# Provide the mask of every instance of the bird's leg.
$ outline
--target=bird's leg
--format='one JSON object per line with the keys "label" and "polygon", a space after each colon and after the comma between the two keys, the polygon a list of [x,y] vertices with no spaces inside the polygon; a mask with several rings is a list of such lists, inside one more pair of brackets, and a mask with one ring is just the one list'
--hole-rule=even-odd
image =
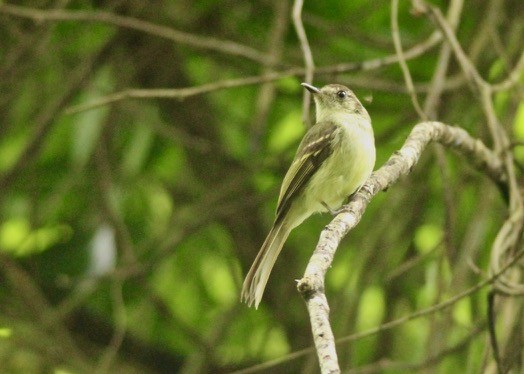
{"label": "bird's leg", "polygon": [[355,195],[359,192],[360,188],[360,186],[355,192],[348,196],[347,200],[346,198],[346,203],[349,203]]}
{"label": "bird's leg", "polygon": [[[333,209],[327,205],[324,201],[321,201],[321,203],[331,215],[335,216],[344,211],[345,210],[344,208],[345,204],[341,206],[341,207],[337,209]],[[350,202],[353,197],[355,196],[360,189],[360,186],[355,192],[348,196],[348,197],[346,200],[346,204]]]}
{"label": "bird's leg", "polygon": [[342,206],[341,208],[337,209],[333,209],[327,205],[324,201],[321,201],[321,203],[327,210],[331,215],[335,216],[344,211],[344,207]]}

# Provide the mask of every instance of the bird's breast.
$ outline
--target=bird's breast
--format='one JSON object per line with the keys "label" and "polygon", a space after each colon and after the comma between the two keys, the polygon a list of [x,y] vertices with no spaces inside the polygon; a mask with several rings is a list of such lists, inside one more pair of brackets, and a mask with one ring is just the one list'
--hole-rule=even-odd
{"label": "bird's breast", "polygon": [[372,172],[375,162],[375,149],[373,133],[369,122],[361,124],[353,122],[351,126],[341,125],[340,134],[333,148],[333,153],[324,161],[325,165],[319,169],[313,177],[307,188],[308,205],[316,207],[316,211],[326,211],[321,202],[326,203],[330,208],[335,209],[341,206],[345,199],[356,191],[366,180]]}

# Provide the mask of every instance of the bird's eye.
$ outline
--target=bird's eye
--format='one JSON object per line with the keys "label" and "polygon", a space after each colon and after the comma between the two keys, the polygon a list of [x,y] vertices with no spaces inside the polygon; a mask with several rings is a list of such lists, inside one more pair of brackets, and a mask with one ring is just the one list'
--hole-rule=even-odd
{"label": "bird's eye", "polygon": [[346,97],[347,94],[346,91],[340,90],[342,91],[338,91],[337,94],[337,96],[342,99]]}

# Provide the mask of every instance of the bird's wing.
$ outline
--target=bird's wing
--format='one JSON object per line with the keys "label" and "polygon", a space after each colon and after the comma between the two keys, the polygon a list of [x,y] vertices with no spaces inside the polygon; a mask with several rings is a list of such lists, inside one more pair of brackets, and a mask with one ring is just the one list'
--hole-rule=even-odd
{"label": "bird's wing", "polygon": [[322,163],[332,152],[332,142],[338,130],[336,125],[330,122],[316,123],[305,135],[299,147],[296,155],[283,181],[278,202],[276,216],[277,221],[283,218],[295,199],[303,189]]}

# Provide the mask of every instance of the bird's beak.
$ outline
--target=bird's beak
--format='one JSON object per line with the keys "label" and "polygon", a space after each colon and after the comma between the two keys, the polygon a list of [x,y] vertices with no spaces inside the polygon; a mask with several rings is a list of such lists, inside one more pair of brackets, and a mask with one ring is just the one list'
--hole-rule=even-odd
{"label": "bird's beak", "polygon": [[314,94],[318,94],[320,91],[321,90],[316,87],[307,83],[301,83],[301,85],[309,91]]}

